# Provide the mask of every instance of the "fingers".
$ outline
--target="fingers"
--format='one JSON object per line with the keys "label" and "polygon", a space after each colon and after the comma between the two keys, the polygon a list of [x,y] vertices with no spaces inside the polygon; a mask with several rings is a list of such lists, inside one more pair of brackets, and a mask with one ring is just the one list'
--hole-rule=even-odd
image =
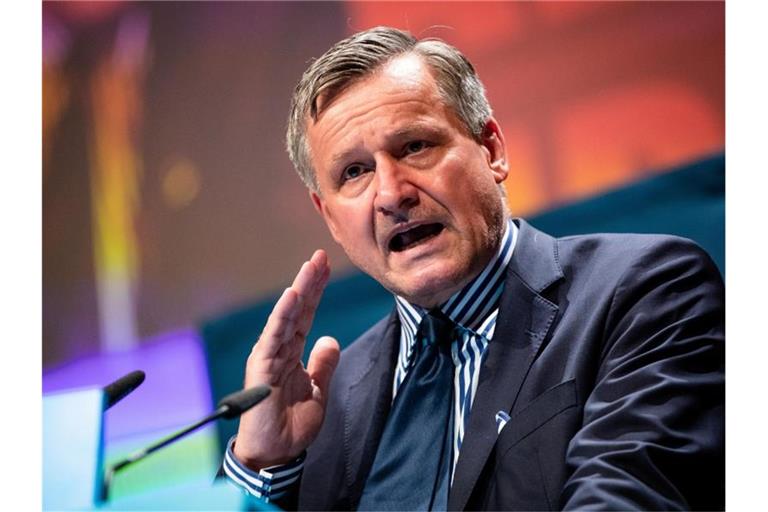
{"label": "fingers", "polygon": [[319,250],[313,254],[311,259],[303,264],[291,286],[285,290],[277,302],[267,321],[266,325],[257,345],[258,349],[262,357],[271,358],[277,357],[279,351],[286,345],[292,345],[281,352],[302,354],[304,339],[311,326],[312,321],[324,288],[330,273],[330,269],[325,251]]}
{"label": "fingers", "polygon": [[[303,338],[309,332],[316,311],[330,273],[330,268],[327,257],[324,251],[318,250],[313,255],[309,262],[305,263],[308,268],[307,276],[302,276],[301,270],[292,288],[300,294],[303,300],[303,309],[297,319],[297,330]],[[297,283],[301,277],[303,278],[301,282]]]}
{"label": "fingers", "polygon": [[325,407],[328,395],[328,390],[332,376],[338,364],[340,357],[340,349],[339,344],[333,337],[325,336],[317,340],[310,355],[307,367],[307,372],[316,385],[320,396],[316,396]]}
{"label": "fingers", "polygon": [[270,315],[257,345],[260,351],[264,357],[275,357],[284,343],[288,343],[295,334],[295,329],[297,318],[301,305],[302,299],[293,289],[287,288],[278,300]]}

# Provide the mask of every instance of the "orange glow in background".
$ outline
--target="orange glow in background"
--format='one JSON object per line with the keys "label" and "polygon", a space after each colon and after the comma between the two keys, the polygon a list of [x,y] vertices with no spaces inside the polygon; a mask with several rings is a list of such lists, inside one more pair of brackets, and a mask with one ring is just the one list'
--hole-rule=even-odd
{"label": "orange glow in background", "polygon": [[507,183],[511,207],[516,215],[527,215],[599,192],[724,148],[724,41],[723,4],[632,2],[454,2],[440,8],[429,2],[347,2],[350,31],[381,24],[402,27],[417,35],[439,37],[452,43],[469,56],[484,82],[509,146],[512,179]]}
{"label": "orange glow in background", "polygon": [[96,69],[91,82],[92,141],[90,145],[94,253],[101,346],[107,350],[124,350],[136,346],[139,340],[136,315],[137,283],[140,264],[136,226],[141,206],[141,158],[137,141],[142,119],[143,106],[141,100],[146,40],[148,35],[148,21],[144,16],[131,13],[120,20],[112,52]]}

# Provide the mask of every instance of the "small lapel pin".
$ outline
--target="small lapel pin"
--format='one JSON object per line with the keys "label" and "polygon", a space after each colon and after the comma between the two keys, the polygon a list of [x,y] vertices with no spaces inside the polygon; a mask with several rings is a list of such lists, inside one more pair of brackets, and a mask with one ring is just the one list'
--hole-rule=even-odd
{"label": "small lapel pin", "polygon": [[496,413],[495,419],[497,427],[497,434],[500,434],[506,423],[510,420],[510,416],[504,411],[500,411]]}

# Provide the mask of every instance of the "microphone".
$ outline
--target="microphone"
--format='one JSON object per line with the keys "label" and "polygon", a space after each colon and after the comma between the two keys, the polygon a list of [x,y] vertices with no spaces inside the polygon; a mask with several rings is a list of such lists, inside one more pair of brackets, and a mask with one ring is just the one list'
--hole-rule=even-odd
{"label": "microphone", "polygon": [[172,435],[130,455],[119,462],[109,467],[105,473],[101,495],[102,501],[107,501],[109,494],[109,488],[116,473],[127,466],[140,460],[187,435],[208,423],[219,418],[231,419],[239,416],[269,396],[271,388],[265,385],[260,385],[233,393],[226,396],[220,401],[215,411],[194,424],[179,431]]}
{"label": "microphone", "polygon": [[271,393],[271,387],[264,385],[260,385],[248,389],[235,392],[225,396],[220,401],[218,405],[217,412],[221,411],[221,417],[228,419],[236,418],[266,398]]}
{"label": "microphone", "polygon": [[127,396],[142,384],[145,379],[145,373],[140,370],[135,370],[120,378],[104,387],[103,390],[106,400],[104,410],[108,409]]}

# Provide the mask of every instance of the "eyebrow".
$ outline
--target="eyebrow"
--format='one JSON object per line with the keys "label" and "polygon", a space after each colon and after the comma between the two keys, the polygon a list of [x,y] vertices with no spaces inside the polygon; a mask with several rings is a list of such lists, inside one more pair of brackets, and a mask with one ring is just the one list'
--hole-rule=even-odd
{"label": "eyebrow", "polygon": [[356,147],[351,149],[332,155],[330,162],[332,169],[337,167],[351,159],[355,154],[359,152],[358,148]]}
{"label": "eyebrow", "polygon": [[[416,121],[385,135],[385,141],[395,141],[425,134],[435,136],[439,136],[443,130],[437,128],[426,122],[420,121]],[[332,155],[330,162],[333,168],[353,158],[355,154],[359,152],[359,147],[354,147]]]}
{"label": "eyebrow", "polygon": [[399,129],[391,133],[386,137],[389,139],[398,139],[425,133],[432,135],[438,135],[443,131],[426,122],[417,121],[405,127]]}

